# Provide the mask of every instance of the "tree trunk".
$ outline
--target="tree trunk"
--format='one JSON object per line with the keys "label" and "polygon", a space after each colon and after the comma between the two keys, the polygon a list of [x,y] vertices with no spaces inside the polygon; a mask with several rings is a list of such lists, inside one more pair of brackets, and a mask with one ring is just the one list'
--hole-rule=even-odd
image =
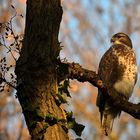
{"label": "tree trunk", "polygon": [[57,65],[56,62],[59,55],[60,46],[59,45],[58,38],[59,28],[62,16],[62,8],[60,4],[60,0],[27,0],[26,22],[25,29],[25,33],[23,42],[23,46],[21,51],[20,56],[17,62],[16,69],[15,71],[17,76],[17,96],[22,107],[23,112],[32,140],[69,140],[68,135],[66,129],[64,129],[63,123],[56,121],[62,119],[66,119],[62,109],[57,105],[55,100],[55,96],[58,90],[56,69]]}

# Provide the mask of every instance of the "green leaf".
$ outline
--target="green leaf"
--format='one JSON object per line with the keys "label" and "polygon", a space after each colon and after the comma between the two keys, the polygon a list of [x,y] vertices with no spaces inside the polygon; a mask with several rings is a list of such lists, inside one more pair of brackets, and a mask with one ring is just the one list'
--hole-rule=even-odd
{"label": "green leaf", "polygon": [[34,128],[36,127],[37,123],[37,121],[34,121],[30,123],[29,128],[33,129]]}
{"label": "green leaf", "polygon": [[33,110],[34,115],[36,116],[39,121],[40,119],[40,121],[45,119],[45,117],[43,113],[40,109],[41,108],[37,107]]}
{"label": "green leaf", "polygon": [[85,126],[81,124],[78,123],[74,120],[75,121],[73,126],[72,130],[75,130],[73,131],[77,134],[75,135],[81,136],[83,129],[84,131]]}
{"label": "green leaf", "polygon": [[49,127],[49,124],[47,123],[46,122],[43,126],[43,127],[39,133],[45,133],[47,128]]}
{"label": "green leaf", "polygon": [[69,97],[71,97],[68,89],[70,87],[69,84],[70,84],[69,79],[65,79],[63,83],[64,84],[59,84],[59,86],[58,90],[60,94],[66,93],[65,94]]}
{"label": "green leaf", "polygon": [[66,112],[68,125],[69,129],[71,129],[75,132],[77,136],[81,136],[83,129],[84,131],[85,126],[76,122],[74,116],[73,118],[73,113],[71,112]]}
{"label": "green leaf", "polygon": [[66,79],[64,82],[64,90],[63,88],[64,92],[65,93],[66,93],[68,97],[71,97],[69,92],[68,89],[70,87],[69,84],[70,84],[69,79]]}
{"label": "green leaf", "polygon": [[64,95],[58,93],[57,96],[60,102],[63,103],[67,103],[67,101],[64,96]]}
{"label": "green leaf", "polygon": [[56,118],[53,114],[49,113],[45,116],[45,122],[46,122],[50,125],[52,126],[53,125],[57,123],[58,122],[58,118]]}
{"label": "green leaf", "polygon": [[73,116],[73,112],[72,111],[70,112],[66,112],[67,120],[70,121],[71,121]]}

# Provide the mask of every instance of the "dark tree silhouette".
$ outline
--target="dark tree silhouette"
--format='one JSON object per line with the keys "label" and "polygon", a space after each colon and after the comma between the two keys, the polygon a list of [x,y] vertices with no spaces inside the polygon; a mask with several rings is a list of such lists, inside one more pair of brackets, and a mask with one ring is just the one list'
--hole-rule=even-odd
{"label": "dark tree silhouette", "polygon": [[64,113],[62,109],[56,103],[55,98],[58,88],[56,66],[57,68],[57,58],[59,55],[60,48],[60,44],[58,41],[58,35],[60,23],[62,15],[62,8],[60,5],[60,0],[27,0],[26,22],[25,33],[23,42],[23,46],[21,52],[20,57],[17,62],[16,68],[17,80],[17,95],[23,110],[23,112],[32,140],[42,140],[44,139],[49,140],[53,139],[54,140],[59,139],[64,140],[69,139],[66,131],[63,127],[63,122],[59,121],[59,123],[54,122],[51,120],[56,120],[56,118],[61,119],[65,119]]}

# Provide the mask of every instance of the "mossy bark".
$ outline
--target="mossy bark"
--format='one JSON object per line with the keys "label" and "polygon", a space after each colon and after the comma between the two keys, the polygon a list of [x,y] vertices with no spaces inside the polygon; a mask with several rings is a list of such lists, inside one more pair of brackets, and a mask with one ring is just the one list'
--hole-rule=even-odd
{"label": "mossy bark", "polygon": [[59,28],[62,16],[62,8],[60,4],[60,0],[27,0],[26,20],[25,29],[25,33],[23,43],[23,45],[20,56],[17,62],[16,69],[15,71],[17,76],[17,96],[22,107],[23,112],[32,140],[65,140],[69,139],[67,133],[63,127],[63,124],[59,123],[55,123],[50,125],[50,123],[46,121],[45,117],[50,114],[57,118],[62,119],[66,118],[62,109],[56,104],[55,99],[55,93],[56,95],[58,90],[57,79],[57,74],[56,69],[57,65],[56,63],[60,48],[59,44],[58,39]]}

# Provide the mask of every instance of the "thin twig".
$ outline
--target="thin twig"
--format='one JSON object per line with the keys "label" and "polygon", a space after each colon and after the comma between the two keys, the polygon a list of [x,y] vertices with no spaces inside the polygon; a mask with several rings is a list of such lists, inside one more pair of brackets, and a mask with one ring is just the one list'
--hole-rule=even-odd
{"label": "thin twig", "polygon": [[0,77],[0,81],[2,81],[6,83],[8,85],[17,90],[17,88],[9,82],[5,80],[7,79]]}
{"label": "thin twig", "polygon": [[16,63],[16,59],[13,54],[11,48],[8,48],[6,45],[4,37],[2,35],[3,43],[5,44],[1,44],[7,49],[8,49],[8,50],[11,54],[11,55],[15,61]]}

